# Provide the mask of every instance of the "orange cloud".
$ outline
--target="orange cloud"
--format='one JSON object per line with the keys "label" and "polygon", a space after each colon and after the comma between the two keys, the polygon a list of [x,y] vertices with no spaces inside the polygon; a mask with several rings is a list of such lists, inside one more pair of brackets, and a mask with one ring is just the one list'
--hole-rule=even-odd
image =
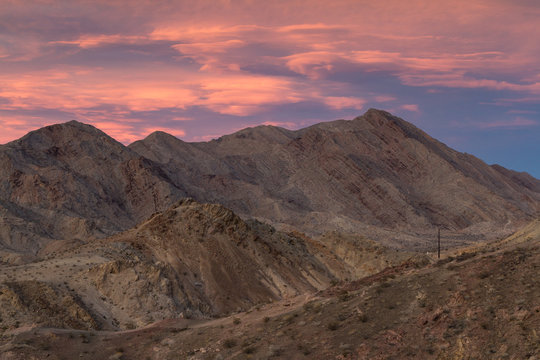
{"label": "orange cloud", "polygon": [[125,35],[121,34],[116,34],[112,35],[84,35],[75,40],[65,40],[53,41],[49,44],[65,44],[76,45],[84,49],[100,46],[107,44],[112,44],[119,43],[130,44],[137,43],[143,41],[148,41],[148,37],[146,36]]}
{"label": "orange cloud", "polygon": [[288,103],[300,101],[303,98],[295,92],[293,84],[289,81],[283,79],[271,77],[239,75],[240,76],[228,76],[220,78],[215,78],[202,81],[201,88],[204,94],[199,103],[219,113],[226,114],[243,116],[256,112],[259,107],[267,104]]}

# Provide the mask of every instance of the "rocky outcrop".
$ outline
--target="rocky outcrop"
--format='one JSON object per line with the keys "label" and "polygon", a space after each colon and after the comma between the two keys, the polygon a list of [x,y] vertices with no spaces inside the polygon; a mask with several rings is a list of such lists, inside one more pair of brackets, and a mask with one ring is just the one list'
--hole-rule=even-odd
{"label": "rocky outcrop", "polygon": [[17,328],[23,323],[29,323],[35,326],[81,329],[87,330],[92,329],[99,329],[99,324],[78,296],[61,287],[54,286],[49,283],[38,281],[15,281],[0,284],[0,312],[4,328],[12,327]]}
{"label": "rocky outcrop", "polygon": [[[248,224],[231,211],[219,205],[198,203],[190,199],[181,201],[164,212],[156,215],[130,231],[112,237],[110,241],[124,243],[137,250],[137,259],[128,266],[124,263],[103,266],[99,271],[99,288],[109,291],[124,289],[148,307],[154,301],[157,307],[168,308],[186,316],[219,315],[249,308],[255,305],[314,291],[326,287],[334,277],[331,271],[309,251],[304,240],[293,235],[278,232],[270,226],[255,222]],[[173,301],[166,304],[158,300],[162,296]],[[153,296],[155,300],[145,300],[145,296]],[[139,295],[135,289],[142,289]]]}

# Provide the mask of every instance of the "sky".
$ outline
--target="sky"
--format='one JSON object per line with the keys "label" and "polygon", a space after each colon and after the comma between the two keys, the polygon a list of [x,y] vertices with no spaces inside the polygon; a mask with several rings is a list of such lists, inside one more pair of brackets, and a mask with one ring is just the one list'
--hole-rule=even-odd
{"label": "sky", "polygon": [[372,108],[383,109],[403,118],[455,149],[475,155],[491,164],[495,163],[540,177],[540,2],[533,0],[378,0],[196,0],[68,0],[0,0],[0,144],[14,140],[39,127],[74,120],[94,125],[126,145],[157,130],[165,131],[185,141],[206,141],[247,127],[264,124],[296,129],[324,121],[353,118]]}

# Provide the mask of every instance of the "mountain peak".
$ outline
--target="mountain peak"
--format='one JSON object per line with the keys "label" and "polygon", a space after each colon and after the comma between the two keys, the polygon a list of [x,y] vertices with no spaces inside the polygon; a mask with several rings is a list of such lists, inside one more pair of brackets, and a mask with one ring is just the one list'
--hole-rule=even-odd
{"label": "mountain peak", "polygon": [[390,117],[394,117],[392,114],[384,110],[380,109],[373,108],[369,108],[364,114],[363,116],[367,117],[372,116],[379,116]]}
{"label": "mountain peak", "polygon": [[11,142],[7,146],[18,147],[40,151],[45,151],[52,148],[79,147],[85,144],[92,146],[98,146],[94,144],[100,143],[102,147],[106,144],[116,149],[116,151],[122,151],[125,147],[120,143],[102,131],[91,125],[72,120],[68,122],[46,126],[30,132],[21,138]]}
{"label": "mountain peak", "polygon": [[78,121],[76,120],[72,120],[67,122],[58,125],[65,125],[81,127],[92,126]]}
{"label": "mountain peak", "polygon": [[166,132],[157,130],[153,132],[146,137],[143,141],[147,142],[160,142],[164,141],[171,142],[169,141],[177,142],[179,142],[177,141],[183,142],[182,140]]}
{"label": "mountain peak", "polygon": [[356,117],[353,121],[355,120],[366,121],[374,125],[379,125],[387,124],[391,122],[400,122],[407,123],[407,122],[397,117],[386,111],[373,108],[369,108],[363,115]]}

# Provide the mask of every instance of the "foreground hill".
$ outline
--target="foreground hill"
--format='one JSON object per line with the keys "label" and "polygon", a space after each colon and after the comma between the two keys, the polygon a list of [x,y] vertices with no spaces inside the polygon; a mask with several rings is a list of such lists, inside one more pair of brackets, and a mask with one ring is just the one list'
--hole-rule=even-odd
{"label": "foreground hill", "polygon": [[361,238],[337,240],[336,234],[330,234],[320,242],[297,233],[284,233],[257,221],[245,222],[228,209],[216,204],[202,204],[186,198],[165,211],[155,214],[132,229],[110,237],[85,243],[78,241],[53,241],[43,248],[33,262],[20,265],[0,265],[0,317],[4,329],[18,329],[33,326],[94,330],[117,330],[145,326],[160,320],[172,318],[206,319],[249,309],[255,306],[318,291],[341,279],[354,279],[377,272],[386,267],[406,260],[411,254],[387,249]]}
{"label": "foreground hill", "polygon": [[318,124],[295,132],[271,126],[252,127],[207,143],[186,143],[167,134],[158,132],[130,145],[130,149],[160,164],[172,181],[197,199],[224,204],[243,216],[256,217],[275,224],[280,224],[311,233],[333,230],[358,233],[368,231],[366,225],[406,231],[430,230],[437,224],[447,229],[477,233],[533,218],[539,211],[540,181],[525,174],[516,173],[497,166],[490,166],[473,156],[454,151],[405,121],[386,112],[373,109],[351,121],[342,120]]}
{"label": "foreground hill", "polygon": [[0,349],[6,359],[156,359],[464,359],[537,359],[540,355],[540,283],[537,275],[540,268],[540,224],[536,222],[507,239],[445,254],[440,261],[423,263],[407,261],[391,266],[376,274],[350,282],[343,282],[316,294],[300,296],[260,306],[248,311],[219,319],[205,320],[172,319],[156,323],[149,327],[116,333],[67,329],[33,328],[7,329],[2,338]]}

